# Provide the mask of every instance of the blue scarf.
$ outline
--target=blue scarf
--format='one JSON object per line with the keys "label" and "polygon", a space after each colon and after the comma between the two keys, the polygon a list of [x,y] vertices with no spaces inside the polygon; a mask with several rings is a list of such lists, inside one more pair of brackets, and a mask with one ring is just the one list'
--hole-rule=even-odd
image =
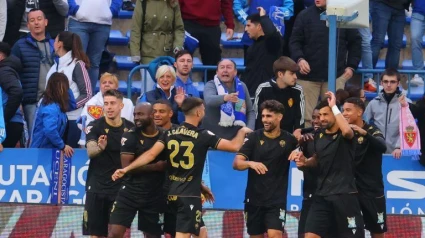
{"label": "blue scarf", "polygon": [[[245,98],[246,100],[244,88],[242,83],[237,76],[234,78],[235,88],[235,92],[238,92],[238,99],[239,99],[237,103],[227,102],[221,105],[220,109],[221,111],[221,115],[219,125],[224,127],[239,126],[246,126],[247,119],[246,118],[246,105]],[[224,95],[229,94],[227,90],[221,82],[219,78],[215,74],[214,81],[215,85],[217,89],[217,95]]]}
{"label": "blue scarf", "polygon": [[6,136],[5,123],[4,118],[3,105],[2,90],[0,87],[0,143],[3,143],[4,139],[5,141]]}

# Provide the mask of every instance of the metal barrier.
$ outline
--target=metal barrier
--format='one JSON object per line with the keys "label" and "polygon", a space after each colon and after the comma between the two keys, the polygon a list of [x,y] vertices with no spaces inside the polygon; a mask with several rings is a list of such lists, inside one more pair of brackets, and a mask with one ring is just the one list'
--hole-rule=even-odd
{"label": "metal barrier", "polygon": [[[425,70],[402,70],[402,69],[398,71],[401,74],[406,74],[408,77],[408,88],[406,96],[412,99],[418,99],[422,97],[425,91],[425,85],[424,85],[422,93],[412,93],[410,82],[412,77],[412,75],[416,74],[425,75]],[[147,69],[149,65],[138,65],[131,70],[128,76],[127,83],[127,97],[131,99],[132,91],[132,78],[134,74],[142,69]],[[364,75],[370,73],[374,74],[377,79],[377,85],[379,88],[380,80],[380,76],[384,71],[384,69],[358,69],[355,73],[362,75],[362,84],[363,86]],[[203,66],[197,65],[193,67],[192,72],[196,72],[203,71],[204,73],[204,84],[207,80],[207,70],[216,70],[218,66]],[[146,91],[146,80],[143,80],[147,78],[147,70],[144,70],[143,73],[142,78],[144,84],[144,88]],[[377,92],[372,93],[367,93],[368,100],[376,96]],[[245,67],[243,66],[237,66],[238,72],[245,72]]]}
{"label": "metal barrier", "polygon": [[[137,72],[140,72],[141,69],[147,69],[148,67],[150,65],[139,65],[135,67],[130,71],[130,72],[127,79],[127,97],[131,99],[132,91],[132,79],[133,75]],[[207,74],[208,70],[216,70],[218,66],[204,66],[196,65],[192,68],[192,72],[196,72],[203,71],[204,73],[204,84],[207,80]],[[147,83],[146,80],[143,80],[147,78],[147,70],[144,70],[143,73],[142,78],[144,84],[144,89],[146,90]],[[243,66],[237,66],[236,68],[239,72],[243,72],[245,71],[245,67]]]}

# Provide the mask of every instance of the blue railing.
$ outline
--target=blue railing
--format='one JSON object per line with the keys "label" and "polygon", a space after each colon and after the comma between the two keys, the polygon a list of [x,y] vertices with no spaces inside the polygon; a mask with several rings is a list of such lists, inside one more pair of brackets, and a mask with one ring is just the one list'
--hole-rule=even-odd
{"label": "blue railing", "polygon": [[[139,65],[135,67],[130,71],[130,72],[127,79],[127,97],[131,99],[132,91],[132,78],[135,73],[140,72],[141,69],[147,69],[148,65]],[[196,72],[203,71],[204,73],[204,84],[207,80],[207,74],[208,70],[216,70],[218,66],[195,66],[192,68],[192,72]],[[241,72],[245,71],[245,66],[238,66],[235,68],[239,71],[237,72]],[[146,79],[147,77],[147,70],[143,71],[142,79]],[[146,89],[147,84],[146,80],[142,80],[144,87],[142,88]]]}
{"label": "blue railing", "polygon": [[[416,100],[422,98],[424,94],[425,90],[425,85],[422,87],[411,87],[411,82],[410,84],[411,79],[414,74],[425,75],[425,70],[399,70],[400,74],[405,74],[408,78],[407,84],[408,83],[407,97],[411,98],[412,100]],[[128,76],[127,83],[127,95],[130,99],[133,92],[132,87],[132,78],[135,73],[140,72],[141,69],[147,69],[149,65],[138,65],[131,70]],[[362,74],[362,80],[364,75],[369,73],[373,73],[376,79],[377,87],[379,87],[380,83],[380,77],[384,70],[384,69],[359,69],[355,72],[358,74]],[[193,72],[197,72],[202,71],[205,73],[203,78],[205,83],[207,80],[207,70],[216,70],[218,66],[193,66]],[[367,92],[366,96],[369,100],[377,96],[378,92]],[[245,66],[236,66],[239,73],[245,71]],[[143,73],[142,78],[145,79],[147,78],[147,70],[144,70]],[[142,88],[146,89],[146,80],[142,80],[144,87]],[[363,86],[363,80],[361,84]]]}

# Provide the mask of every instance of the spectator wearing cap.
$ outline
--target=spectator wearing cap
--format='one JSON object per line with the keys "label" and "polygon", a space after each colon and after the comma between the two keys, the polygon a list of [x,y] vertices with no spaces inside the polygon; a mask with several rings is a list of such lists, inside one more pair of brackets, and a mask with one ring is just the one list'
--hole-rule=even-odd
{"label": "spectator wearing cap", "polygon": [[17,57],[10,55],[11,51],[10,46],[4,42],[0,42],[0,85],[2,94],[3,108],[3,113],[6,131],[6,137],[2,144],[6,148],[14,148],[21,137],[23,130],[23,116],[19,108],[22,100],[23,94],[22,88],[19,79],[19,75],[18,73],[22,68],[20,61]]}
{"label": "spectator wearing cap", "polygon": [[281,128],[291,133],[296,129],[304,127],[304,109],[305,105],[303,89],[300,85],[296,83],[297,79],[296,73],[299,71],[299,67],[291,58],[284,56],[282,56],[273,63],[273,69],[275,77],[264,83],[260,84],[256,91],[254,104],[253,106],[256,118],[256,124],[255,129],[263,128],[261,113],[259,111],[260,105],[267,100],[276,100],[284,105],[285,109],[284,117],[281,121]]}
{"label": "spectator wearing cap", "polygon": [[247,50],[245,60],[246,69],[242,79],[247,86],[250,94],[254,95],[256,90],[259,85],[273,77],[273,71],[272,66],[274,61],[282,55],[283,44],[281,35],[277,30],[270,18],[266,15],[266,11],[261,7],[259,7],[259,13],[248,16],[245,28],[245,30],[250,38],[254,40],[254,42]]}
{"label": "spectator wearing cap", "polygon": [[219,137],[231,140],[237,133],[240,128],[244,126],[254,129],[255,125],[255,115],[253,110],[249,92],[246,86],[237,76],[236,63],[228,59],[224,59],[219,62],[214,80],[208,81],[205,85],[204,93],[205,107],[205,116],[203,120],[202,125],[204,128],[213,132]]}

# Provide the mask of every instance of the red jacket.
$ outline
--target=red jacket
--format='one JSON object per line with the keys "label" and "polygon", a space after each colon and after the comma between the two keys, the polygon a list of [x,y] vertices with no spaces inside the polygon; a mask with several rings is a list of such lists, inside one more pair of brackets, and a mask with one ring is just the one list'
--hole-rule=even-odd
{"label": "red jacket", "polygon": [[200,24],[206,26],[219,26],[220,24],[221,16],[223,15],[225,19],[225,23],[226,27],[233,30],[235,25],[233,19],[233,0],[179,0],[180,7],[183,20],[191,20],[195,21]]}

